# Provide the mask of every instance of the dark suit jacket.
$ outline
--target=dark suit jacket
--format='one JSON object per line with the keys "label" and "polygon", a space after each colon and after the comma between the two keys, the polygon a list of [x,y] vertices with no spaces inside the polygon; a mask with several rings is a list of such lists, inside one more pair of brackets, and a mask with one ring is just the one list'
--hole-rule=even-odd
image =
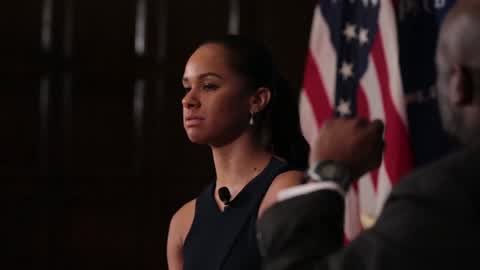
{"label": "dark suit jacket", "polygon": [[264,270],[305,269],[426,269],[480,269],[480,224],[479,220],[480,208],[480,147],[474,147],[453,155],[428,167],[417,171],[401,181],[394,189],[385,203],[384,208],[375,225],[371,229],[365,231],[345,248],[341,249],[343,236],[343,198],[334,191],[323,190],[296,197],[280,202],[265,212],[257,227],[259,244],[263,258]]}

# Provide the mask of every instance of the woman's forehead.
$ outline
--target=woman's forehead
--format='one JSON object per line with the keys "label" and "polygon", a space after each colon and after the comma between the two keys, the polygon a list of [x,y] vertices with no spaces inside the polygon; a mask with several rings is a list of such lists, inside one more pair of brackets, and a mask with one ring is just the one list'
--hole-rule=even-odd
{"label": "woman's forehead", "polygon": [[197,77],[203,74],[211,73],[215,74],[224,75],[232,72],[232,70],[228,63],[226,56],[226,51],[221,45],[215,44],[207,44],[198,48],[192,55],[189,59],[185,67],[184,78]]}
{"label": "woman's forehead", "polygon": [[214,43],[208,43],[203,45],[202,45],[198,48],[195,51],[190,58],[202,58],[206,59],[210,58],[226,60],[228,55],[228,51],[223,45]]}

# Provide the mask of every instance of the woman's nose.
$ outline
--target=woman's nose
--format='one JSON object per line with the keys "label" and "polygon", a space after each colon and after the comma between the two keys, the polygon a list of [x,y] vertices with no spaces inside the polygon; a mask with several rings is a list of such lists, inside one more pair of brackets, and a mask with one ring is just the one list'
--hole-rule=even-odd
{"label": "woman's nose", "polygon": [[189,91],[188,91],[182,100],[182,106],[185,108],[189,108],[198,107],[200,104],[200,100],[199,102],[198,96],[195,90],[193,88]]}

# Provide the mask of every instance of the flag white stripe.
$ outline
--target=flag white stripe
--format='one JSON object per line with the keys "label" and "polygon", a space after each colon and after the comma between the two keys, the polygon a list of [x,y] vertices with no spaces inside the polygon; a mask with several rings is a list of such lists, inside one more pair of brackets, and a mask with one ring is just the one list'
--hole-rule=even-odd
{"label": "flag white stripe", "polygon": [[377,203],[376,215],[378,216],[380,213],[383,207],[385,200],[388,196],[389,195],[392,188],[392,183],[386,169],[385,162],[383,161],[379,169],[378,177],[377,190],[377,194],[376,199]]}
{"label": "flag white stripe", "polygon": [[383,97],[382,96],[380,86],[377,75],[377,70],[375,65],[371,56],[369,56],[369,62],[368,67],[360,83],[362,87],[367,101],[367,105],[369,109],[370,113],[370,119],[379,119],[383,121],[386,119],[385,114]]}
{"label": "flag white stripe", "polygon": [[376,194],[371,175],[367,174],[361,178],[358,182],[358,195],[360,210],[360,215],[362,216],[366,215],[371,217],[376,218],[376,214],[377,205]]}
{"label": "flag white stripe", "polygon": [[300,98],[299,113],[302,132],[306,140],[310,145],[317,136],[319,127],[312,108],[311,102],[308,98],[304,90],[302,90],[300,94]]}
{"label": "flag white stripe", "polygon": [[310,38],[310,50],[320,76],[323,82],[330,106],[334,107],[335,101],[335,87],[337,63],[336,59],[337,55],[330,39],[330,30],[321,13],[319,6],[317,5],[314,11],[312,27]]}
{"label": "flag white stripe", "polygon": [[357,194],[352,187],[348,192],[345,198],[345,211],[344,218],[345,216],[344,227],[344,232],[347,239],[351,240],[357,236],[361,232],[362,228],[360,220],[360,216],[358,210],[358,198]]}

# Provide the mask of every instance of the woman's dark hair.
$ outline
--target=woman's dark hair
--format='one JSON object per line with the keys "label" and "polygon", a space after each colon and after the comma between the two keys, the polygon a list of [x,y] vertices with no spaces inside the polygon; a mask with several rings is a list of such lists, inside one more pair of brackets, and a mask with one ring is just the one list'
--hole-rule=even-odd
{"label": "woman's dark hair", "polygon": [[296,96],[285,79],[281,75],[275,67],[270,53],[264,46],[252,40],[242,36],[234,35],[228,35],[207,41],[202,44],[218,44],[223,46],[228,52],[228,60],[234,70],[245,77],[251,89],[255,90],[261,87],[265,87],[271,89],[271,98],[269,104],[260,112],[254,115],[255,124],[254,127],[262,143],[267,149],[271,150],[274,154],[286,159],[290,164],[300,169],[305,169],[308,164],[308,145],[301,132],[299,120],[298,105]]}

